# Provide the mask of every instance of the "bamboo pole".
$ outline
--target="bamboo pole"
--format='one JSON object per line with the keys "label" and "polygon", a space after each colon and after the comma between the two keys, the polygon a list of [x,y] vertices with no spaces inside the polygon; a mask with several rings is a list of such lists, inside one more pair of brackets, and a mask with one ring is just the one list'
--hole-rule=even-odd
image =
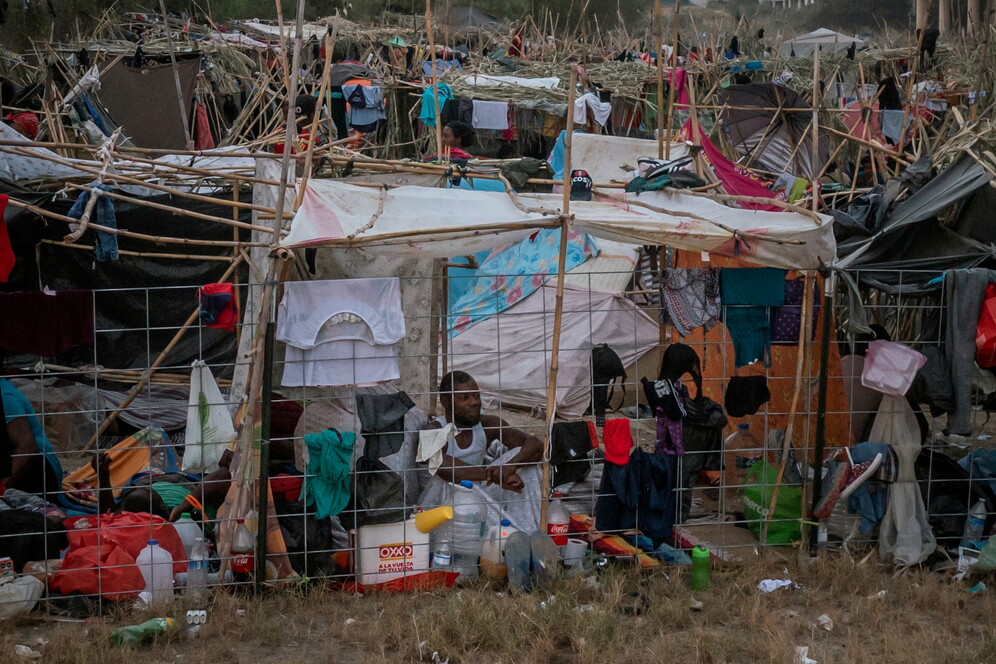
{"label": "bamboo pole", "polygon": [[[93,448],[99,438],[117,418],[134,400],[145,386],[158,367],[163,363],[168,355],[182,339],[185,334],[200,314],[199,304],[188,317],[169,343],[160,353],[147,370],[143,371],[141,377],[122,402],[114,411],[110,412],[84,447],[84,451]],[[241,257],[233,260],[223,275],[219,278],[219,282],[225,282],[234,272],[241,262]]]}
{"label": "bamboo pole", "polygon": [[665,154],[664,141],[664,108],[663,85],[663,63],[662,56],[663,34],[663,24],[661,0],[655,0],[655,6],[657,33],[656,41],[657,51],[656,65],[657,83],[657,125],[658,159],[663,159]]}
{"label": "bamboo pole", "polygon": [[437,57],[434,40],[432,21],[431,0],[426,0],[425,19],[426,30],[429,43],[431,73],[435,122],[436,155],[438,159],[448,162],[448,154],[443,156],[442,134],[442,130],[440,118],[440,107],[438,93]]}
{"label": "bamboo pole", "polygon": [[[332,53],[335,36],[331,38],[326,34],[325,38],[326,56],[323,68],[322,80],[319,92],[319,99],[309,132],[309,138],[306,152],[306,156],[300,185],[295,199],[294,206],[295,211],[300,207],[312,169],[315,139],[319,122],[321,118],[327,95]],[[337,32],[337,26],[334,31]]]}
{"label": "bamboo pole", "polygon": [[165,9],[164,0],[159,0],[159,3],[163,18],[167,44],[172,68],[178,104],[180,109],[180,114],[185,136],[187,149],[193,149],[194,144],[191,136],[187,110],[184,104],[182,87],[177,66],[171,32],[168,21],[168,16]]}
{"label": "bamboo pole", "polygon": [[[814,68],[812,94],[812,105],[811,162],[810,166],[811,176],[815,178],[817,171],[816,165],[819,153],[819,111],[822,101],[819,78],[820,70],[820,44],[816,42],[814,53]],[[818,197],[819,182],[814,179],[811,184],[813,190],[812,199],[812,211],[816,214],[820,198]]]}
{"label": "bamboo pole", "polygon": [[675,88],[674,84],[676,77],[678,46],[680,0],[675,0],[674,7],[674,41],[672,48],[670,67],[670,81],[668,97],[667,122],[667,142],[665,146],[665,158],[670,159],[670,150],[672,118],[674,110]]}
{"label": "bamboo pole", "polygon": [[[187,254],[152,252],[142,252],[118,249],[119,255],[133,256],[147,258],[159,258],[189,260],[204,261],[202,260],[225,262],[230,262],[233,258],[229,256],[218,256],[199,254]],[[40,242],[44,244],[82,250],[94,250],[93,245],[81,244],[74,242],[67,242],[43,238]]]}
{"label": "bamboo pole", "polygon": [[551,479],[550,465],[552,446],[552,429],[555,417],[557,379],[559,371],[559,355],[563,313],[564,286],[568,228],[570,221],[570,196],[573,123],[573,104],[577,78],[577,67],[571,64],[569,91],[569,100],[567,112],[563,174],[562,211],[560,218],[560,242],[558,258],[554,321],[551,343],[551,354],[547,400],[547,424],[541,476],[540,531],[547,532],[549,509],[548,499]]}

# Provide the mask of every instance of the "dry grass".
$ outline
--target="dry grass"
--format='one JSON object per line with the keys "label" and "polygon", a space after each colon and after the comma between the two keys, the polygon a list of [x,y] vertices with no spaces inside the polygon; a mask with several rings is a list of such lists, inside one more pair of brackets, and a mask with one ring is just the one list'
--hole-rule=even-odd
{"label": "dry grass", "polygon": [[[430,662],[434,651],[451,662],[519,662],[596,664],[601,662],[670,661],[714,663],[785,663],[794,661],[794,646],[806,645],[819,664],[963,663],[996,662],[996,627],[991,619],[996,605],[993,594],[969,594],[965,585],[928,571],[911,571],[899,578],[872,563],[861,565],[842,557],[826,557],[809,565],[773,552],[759,560],[714,570],[711,590],[696,595],[706,604],[700,612],[688,609],[692,596],[686,569],[672,569],[647,575],[623,567],[602,571],[595,585],[583,578],[565,578],[550,590],[516,597],[489,583],[453,592],[358,597],[320,589],[307,594],[286,591],[261,601],[219,593],[209,607],[209,621],[196,641],[177,634],[136,650],[111,647],[108,637],[114,626],[142,621],[146,615],[125,608],[107,617],[67,623],[35,618],[0,624],[0,652],[6,657],[18,642],[38,648],[37,639],[46,639],[44,663],[97,662],[110,664],[144,662],[220,663],[225,662]],[[763,595],[757,588],[758,579],[789,577],[804,587]],[[618,609],[625,594],[639,591],[649,604],[642,615],[627,615]],[[818,625],[817,617],[826,612],[835,624],[829,633]],[[178,618],[186,607],[178,603],[171,612]]]}

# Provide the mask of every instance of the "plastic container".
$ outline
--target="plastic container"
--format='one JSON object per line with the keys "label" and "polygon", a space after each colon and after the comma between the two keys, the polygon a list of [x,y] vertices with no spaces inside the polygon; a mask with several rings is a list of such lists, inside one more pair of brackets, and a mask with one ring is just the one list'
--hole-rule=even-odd
{"label": "plastic container", "polygon": [[174,597],[173,590],[173,575],[172,571],[173,559],[170,553],[158,545],[158,540],[149,540],[136,559],[136,564],[140,571],[145,582],[145,591],[150,593],[152,604],[172,602]]}
{"label": "plastic container", "polygon": [[984,531],[987,514],[987,510],[985,502],[980,498],[970,509],[968,513],[964,528],[961,546],[968,548],[975,548],[974,543],[982,540],[984,535]]}
{"label": "plastic container", "polygon": [[692,562],[691,589],[696,591],[700,591],[708,589],[710,582],[710,553],[708,549],[700,544],[693,549],[691,554]]}
{"label": "plastic container", "polygon": [[140,624],[122,627],[114,630],[111,635],[112,642],[116,645],[135,645],[151,639],[157,635],[171,631],[177,627],[174,620],[170,618],[154,618]]}
{"label": "plastic container", "polygon": [[478,564],[483,545],[486,523],[486,508],[474,494],[472,482],[466,480],[454,486],[453,505],[453,518],[450,525],[452,560],[453,571],[459,573],[461,581],[473,580],[479,573]]}
{"label": "plastic container", "polygon": [[[353,566],[358,583],[365,585],[384,583],[400,578],[426,572],[430,565],[430,533],[424,533],[417,527],[415,516],[406,521],[364,526],[350,532],[353,548]],[[438,527],[434,532],[442,530]]]}
{"label": "plastic container", "polygon": [[564,547],[567,543],[569,532],[570,516],[562,502],[560,493],[552,493],[548,514],[547,533],[552,539],[555,545],[559,547]]}
{"label": "plastic container", "polygon": [[198,601],[205,598],[207,590],[207,581],[209,561],[207,548],[202,537],[197,537],[192,552],[188,555],[187,570],[187,578],[186,595]]}
{"label": "plastic container", "polygon": [[431,566],[434,570],[449,571],[452,565],[452,555],[449,543],[444,539],[433,553],[431,560]]}
{"label": "plastic container", "polygon": [[483,543],[481,555],[481,568],[485,575],[497,578],[504,578],[507,574],[504,556],[505,545],[509,536],[518,530],[512,527],[509,520],[503,519],[499,525],[494,526],[489,529]]}
{"label": "plastic container", "polygon": [[917,374],[927,361],[925,356],[909,347],[899,343],[881,340],[869,342],[861,378],[864,386],[892,396],[905,396]]}
{"label": "plastic container", "polygon": [[195,545],[198,538],[203,538],[203,533],[200,527],[191,517],[190,513],[184,512],[179,519],[173,525],[183,544],[185,553],[185,561],[189,561],[191,557],[191,553]]}
{"label": "plastic container", "polygon": [[247,584],[252,581],[255,568],[254,546],[255,542],[244,520],[238,520],[231,547],[231,567],[236,584]]}
{"label": "plastic container", "polygon": [[726,511],[741,511],[743,491],[747,474],[751,466],[764,456],[764,448],[762,444],[751,432],[747,423],[741,423],[735,432],[725,439],[723,445],[723,457],[724,475],[721,499],[721,507]]}

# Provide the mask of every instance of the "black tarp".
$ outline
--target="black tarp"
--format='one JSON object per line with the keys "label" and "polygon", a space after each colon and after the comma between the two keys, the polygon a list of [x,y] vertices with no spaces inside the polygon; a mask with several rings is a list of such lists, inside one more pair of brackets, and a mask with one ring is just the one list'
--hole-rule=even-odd
{"label": "black tarp", "polygon": [[[95,296],[95,348],[80,348],[73,359],[80,363],[95,363],[108,368],[146,368],[163,350],[197,305],[196,287],[217,281],[228,267],[226,261],[139,257],[122,254],[117,261],[97,263],[92,251],[41,243],[42,238],[60,241],[69,231],[69,225],[24,211],[8,219],[8,226],[17,261],[9,282],[0,286],[3,291],[84,289],[99,291]],[[118,228],[150,235],[206,240],[233,240],[233,227],[215,222],[201,220],[118,200],[114,202]],[[186,370],[195,358],[212,363],[233,363],[236,347],[234,333],[205,328],[188,331],[163,365]],[[159,244],[119,236],[119,249],[142,252],[213,256],[230,256],[232,247]],[[165,195],[147,200],[219,217],[231,218],[231,207]],[[65,215],[74,199],[35,199],[40,207]],[[88,230],[78,242],[93,246],[93,230]],[[32,199],[29,193],[6,190],[21,200]],[[216,368],[218,377],[232,373],[230,368]],[[250,222],[250,211],[242,211],[241,221]],[[242,240],[247,241],[249,231],[240,231]],[[241,269],[240,281],[245,282],[245,268]]]}

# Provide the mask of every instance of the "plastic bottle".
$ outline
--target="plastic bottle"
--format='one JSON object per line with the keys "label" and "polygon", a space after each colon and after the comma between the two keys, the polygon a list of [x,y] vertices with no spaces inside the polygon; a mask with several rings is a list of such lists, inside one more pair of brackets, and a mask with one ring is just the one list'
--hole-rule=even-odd
{"label": "plastic bottle", "polygon": [[170,618],[154,618],[140,624],[121,627],[113,631],[111,635],[112,642],[116,645],[133,645],[138,644],[145,640],[149,640],[158,634],[165,633],[176,628],[176,624],[174,620]]}
{"label": "plastic bottle", "polygon": [[189,561],[191,557],[191,553],[195,545],[198,538],[203,538],[203,534],[200,527],[191,517],[190,513],[184,512],[179,519],[173,525],[183,544],[185,553],[185,561]]}
{"label": "plastic bottle", "polygon": [[561,494],[556,492],[551,495],[551,501],[549,506],[548,517],[547,534],[552,538],[555,545],[559,547],[564,547],[567,543],[569,532],[570,516],[566,509],[563,505],[561,499]]}
{"label": "plastic bottle", "polygon": [[740,423],[736,432],[726,438],[723,445],[724,454],[723,509],[729,511],[738,511],[742,509],[742,496],[747,474],[751,466],[764,456],[763,444],[751,434],[748,423]]}
{"label": "plastic bottle", "polygon": [[140,571],[145,582],[145,591],[150,594],[152,603],[173,602],[173,559],[171,554],[159,546],[157,539],[148,540],[147,545],[139,554],[136,559],[136,564]]}
{"label": "plastic bottle", "polygon": [[432,569],[440,571],[450,571],[452,564],[452,555],[450,545],[448,541],[443,539],[437,547],[432,556],[431,565]]}
{"label": "plastic bottle", "polygon": [[242,585],[252,582],[255,569],[254,542],[244,520],[238,519],[231,547],[231,567],[235,583]]}
{"label": "plastic bottle", "polygon": [[193,599],[200,600],[205,597],[207,589],[207,579],[209,562],[207,550],[202,537],[198,537],[192,550],[188,557],[187,570],[187,595]]}
{"label": "plastic bottle", "polygon": [[451,522],[451,546],[453,571],[459,572],[461,581],[467,581],[476,578],[479,572],[478,563],[482,548],[486,524],[486,508],[474,494],[472,482],[466,480],[454,486],[453,509],[453,518]]}
{"label": "plastic bottle", "polygon": [[691,552],[692,564],[691,587],[694,590],[699,591],[708,589],[710,581],[710,553],[708,549],[702,545],[697,545]]}
{"label": "plastic bottle", "polygon": [[969,548],[974,548],[974,543],[983,539],[987,510],[985,502],[980,498],[971,508],[968,513],[964,528],[961,546]]}
{"label": "plastic bottle", "polygon": [[509,536],[517,530],[511,526],[510,520],[502,519],[499,525],[494,526],[489,529],[483,544],[481,556],[481,567],[485,574],[489,576],[501,578],[507,574],[504,562],[504,552],[506,543]]}

